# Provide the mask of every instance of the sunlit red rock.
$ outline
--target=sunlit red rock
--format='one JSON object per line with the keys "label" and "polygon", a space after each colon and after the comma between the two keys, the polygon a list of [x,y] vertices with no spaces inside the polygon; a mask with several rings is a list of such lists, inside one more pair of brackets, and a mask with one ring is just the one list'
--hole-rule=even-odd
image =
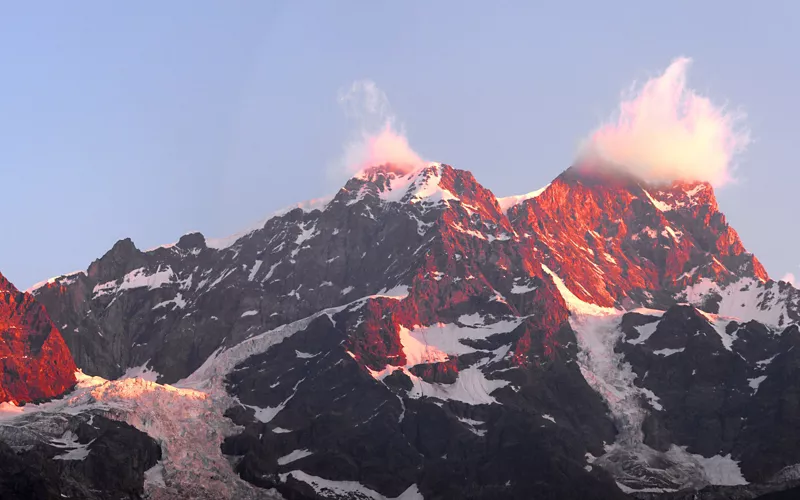
{"label": "sunlit red rock", "polygon": [[665,291],[673,293],[705,277],[722,283],[745,276],[766,280],[769,276],[753,254],[747,253],[736,232],[727,223],[724,215],[718,209],[712,187],[706,183],[676,183],[666,186],[647,186],[630,177],[582,171],[573,167],[558,177],[539,195],[511,208],[509,216],[514,227],[538,252],[545,264],[562,277],[570,290],[583,300],[609,307],[629,296],[643,303],[649,294]]}
{"label": "sunlit red rock", "polygon": [[19,291],[0,274],[0,402],[27,402],[59,396],[75,384],[76,365],[59,332],[52,323],[44,308],[36,302],[32,296]]}

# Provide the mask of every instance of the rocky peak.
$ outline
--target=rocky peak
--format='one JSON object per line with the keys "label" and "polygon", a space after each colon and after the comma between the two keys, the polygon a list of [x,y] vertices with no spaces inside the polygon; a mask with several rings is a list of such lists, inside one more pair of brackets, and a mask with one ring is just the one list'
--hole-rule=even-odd
{"label": "rocky peak", "polygon": [[202,250],[206,248],[206,239],[201,233],[197,232],[192,232],[194,233],[189,233],[182,236],[177,243],[176,246],[183,250],[189,251],[196,250]]}
{"label": "rocky peak", "polygon": [[99,282],[109,281],[115,279],[125,272],[135,267],[142,262],[142,252],[138,250],[133,242],[129,237],[116,242],[112,248],[104,255],[90,264],[87,273],[89,277]]}
{"label": "rocky peak", "polygon": [[754,277],[762,281],[768,279],[765,269],[752,254],[747,253],[738,236],[718,210],[712,187],[707,183],[679,182],[669,185],[648,185],[630,176],[613,171],[589,169],[578,165],[567,170],[540,193],[510,207],[508,214],[517,233],[526,235],[543,254],[548,266],[563,276],[568,286],[583,300],[607,306],[617,304],[624,296],[646,305],[653,300],[653,293],[665,292],[669,295],[703,278],[709,278],[724,283],[743,277]]}
{"label": "rocky peak", "polygon": [[59,332],[52,323],[44,308],[39,305],[30,294],[20,292],[4,277],[0,274],[0,401],[25,402],[58,396],[64,392],[75,383],[75,364]]}
{"label": "rocky peak", "polygon": [[657,201],[656,206],[663,211],[688,211],[693,212],[705,206],[708,212],[718,212],[718,207],[713,187],[710,183],[698,181],[677,181],[668,185],[655,185],[649,186],[649,191],[653,198]]}

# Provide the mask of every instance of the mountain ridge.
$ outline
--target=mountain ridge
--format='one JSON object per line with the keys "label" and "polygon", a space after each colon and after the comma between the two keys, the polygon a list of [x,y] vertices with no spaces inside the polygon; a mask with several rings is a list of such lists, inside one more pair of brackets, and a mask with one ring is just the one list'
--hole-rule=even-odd
{"label": "mountain ridge", "polygon": [[[235,472],[248,483],[293,498],[322,498],[321,485],[355,494],[343,484],[360,484],[363,497],[527,498],[541,493],[560,498],[624,498],[626,493],[667,492],[718,484],[746,489],[800,463],[800,456],[769,436],[768,425],[747,424],[760,417],[791,437],[795,413],[776,414],[773,409],[797,390],[793,349],[800,296],[791,285],[772,281],[719,211],[711,186],[697,182],[651,187],[629,178],[615,178],[569,169],[540,191],[499,200],[469,172],[431,163],[411,173],[382,165],[349,179],[330,201],[277,215],[225,245],[210,245],[201,233],[185,234],[177,243],[143,252],[124,239],[81,273],[51,279],[33,293],[65,327],[65,338],[80,368],[111,379],[146,374],[159,382],[197,389],[215,386],[234,402],[225,413],[242,431],[223,440],[222,452],[234,458]],[[699,415],[703,432],[693,431],[682,415]],[[181,465],[166,461],[166,478]],[[679,398],[678,386],[692,397]],[[536,471],[520,466],[536,462]]]}

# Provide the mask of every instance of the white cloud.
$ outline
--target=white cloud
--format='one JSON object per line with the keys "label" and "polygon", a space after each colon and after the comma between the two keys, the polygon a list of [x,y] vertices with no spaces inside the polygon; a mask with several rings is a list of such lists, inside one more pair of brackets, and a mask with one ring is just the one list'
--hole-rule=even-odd
{"label": "white cloud", "polygon": [[707,181],[717,186],[732,180],[735,157],[746,149],[750,141],[749,132],[744,124],[744,114],[715,105],[711,100],[687,86],[687,72],[691,62],[689,58],[682,57],[674,60],[661,75],[651,78],[621,101],[618,112],[613,118],[596,129],[587,140],[582,148],[579,160],[590,165],[598,161],[621,169],[650,182],[666,182],[676,180],[692,180]]}
{"label": "white cloud", "polygon": [[343,156],[335,167],[334,175],[338,176],[343,173],[351,176],[371,166],[391,165],[398,171],[411,171],[425,162],[410,146],[403,127],[396,124],[396,118],[386,94],[371,80],[358,80],[339,93],[339,102],[342,106],[347,117],[351,121],[354,131],[350,140],[345,144]]}
{"label": "white cloud", "polygon": [[782,277],[780,281],[783,281],[791,284],[796,288],[800,288],[794,274],[792,273],[788,273]]}

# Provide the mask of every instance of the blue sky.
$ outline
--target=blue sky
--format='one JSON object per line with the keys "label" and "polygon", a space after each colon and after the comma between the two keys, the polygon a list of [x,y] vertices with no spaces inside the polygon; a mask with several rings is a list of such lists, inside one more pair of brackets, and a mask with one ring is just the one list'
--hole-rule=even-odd
{"label": "blue sky", "polygon": [[738,182],[718,190],[719,204],[750,250],[760,257],[773,277],[800,270],[793,206],[800,176],[796,167],[797,119],[800,114],[800,65],[796,64],[800,35],[793,24],[800,12],[795,2],[651,2],[503,2],[276,2],[233,2],[201,1],[146,2],[14,3],[5,6],[0,22],[0,180],[4,189],[5,243],[0,249],[0,270],[23,289],[41,279],[86,267],[121,238],[130,236],[141,249],[172,241],[192,229],[213,237],[227,235],[285,205],[334,192],[342,181],[328,175],[352,130],[337,101],[337,93],[355,80],[372,79],[386,92],[412,146],[425,157],[470,170],[499,196],[535,190],[569,166],[580,140],[616,109],[621,92],[633,82],[660,72],[677,56],[693,57],[689,84],[715,101],[745,110],[754,141],[738,162]]}

